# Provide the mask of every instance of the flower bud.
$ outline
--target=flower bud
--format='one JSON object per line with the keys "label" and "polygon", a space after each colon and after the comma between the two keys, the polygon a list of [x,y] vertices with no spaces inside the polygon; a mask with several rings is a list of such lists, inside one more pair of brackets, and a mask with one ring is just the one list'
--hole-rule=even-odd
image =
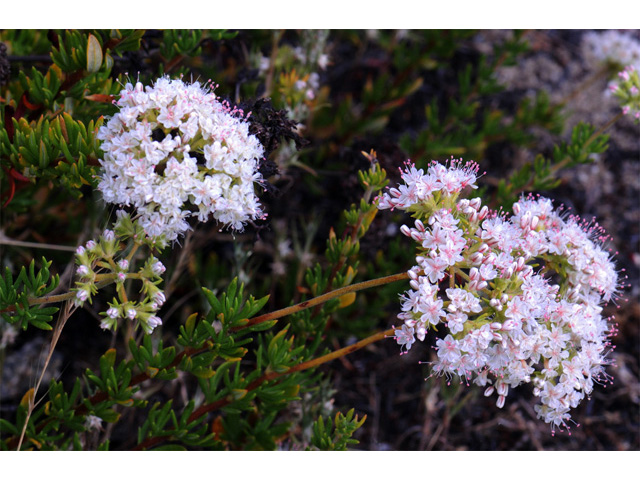
{"label": "flower bud", "polygon": [[499,380],[496,384],[496,389],[498,394],[502,396],[506,396],[508,394],[509,388],[508,384],[504,382],[500,381]]}
{"label": "flower bud", "polygon": [[151,268],[154,274],[158,275],[159,276],[163,274],[166,270],[164,266],[160,261],[156,261],[156,262],[152,264]]}
{"label": "flower bud", "polygon": [[533,216],[530,223],[530,227],[533,231],[536,228],[539,222],[539,218],[537,216]]}
{"label": "flower bud", "polygon": [[102,237],[103,237],[105,241],[110,242],[114,240],[115,240],[115,233],[111,230],[108,229],[103,232]]}
{"label": "flower bud", "polygon": [[419,273],[420,269],[418,268],[413,268],[409,270],[408,270],[407,274],[409,275],[410,279],[415,280],[416,282],[419,277]]}
{"label": "flower bud", "polygon": [[415,241],[421,244],[424,239],[424,234],[414,229],[412,231],[411,229],[409,236]]}
{"label": "flower bud", "polygon": [[479,252],[476,252],[470,256],[470,261],[475,264],[481,264],[484,257],[483,254]]}
{"label": "flower bud", "polygon": [[77,268],[76,272],[79,276],[83,277],[89,274],[89,268],[85,265],[81,265]]}
{"label": "flower bud", "polygon": [[88,299],[89,295],[89,293],[85,290],[78,290],[76,294],[76,297],[77,301],[82,302],[86,301]]}
{"label": "flower bud", "polygon": [[155,328],[160,325],[162,325],[162,320],[158,317],[153,315],[148,318],[147,322],[150,327]]}
{"label": "flower bud", "polygon": [[469,277],[472,281],[476,280],[480,277],[478,268],[474,267],[472,267],[469,272]]}
{"label": "flower bud", "polygon": [[157,304],[161,306],[162,305],[165,303],[166,299],[166,298],[163,292],[162,291],[158,291],[153,297],[153,298]]}

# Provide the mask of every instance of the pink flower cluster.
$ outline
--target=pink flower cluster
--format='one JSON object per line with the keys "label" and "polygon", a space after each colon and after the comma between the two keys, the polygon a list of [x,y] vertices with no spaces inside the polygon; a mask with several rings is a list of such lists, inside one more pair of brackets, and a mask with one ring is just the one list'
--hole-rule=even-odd
{"label": "pink flower cluster", "polygon": [[498,394],[497,405],[502,408],[510,388],[529,382],[541,403],[535,407],[539,416],[554,427],[567,427],[571,409],[591,394],[595,383],[608,380],[603,368],[612,362],[606,358],[611,349],[610,338],[616,331],[602,315],[603,305],[617,295],[618,276],[609,253],[601,247],[606,238],[599,226],[585,224],[578,217],[559,214],[548,199],[540,197],[523,198],[514,204],[512,216],[500,215],[482,206],[480,198],[458,199],[464,187],[475,188],[477,165],[472,162],[464,164],[459,160],[446,166],[434,163],[425,172],[408,163],[401,176],[405,184],[391,189],[379,198],[379,208],[397,208],[413,213],[414,226],[403,226],[400,231],[417,243],[416,266],[409,270],[411,288],[402,297],[399,318],[404,324],[396,330],[396,340],[406,352],[417,339],[423,341],[430,327],[447,327],[446,335],[436,341],[437,359],[433,367],[436,374],[456,375],[485,388],[485,395]]}

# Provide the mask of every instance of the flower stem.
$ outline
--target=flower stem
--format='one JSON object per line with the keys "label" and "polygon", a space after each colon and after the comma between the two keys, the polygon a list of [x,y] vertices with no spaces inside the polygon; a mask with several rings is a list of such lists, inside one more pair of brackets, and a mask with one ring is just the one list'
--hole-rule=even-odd
{"label": "flower stem", "polygon": [[295,305],[261,315],[250,319],[248,323],[240,328],[245,328],[263,323],[264,322],[278,319],[285,316],[307,309],[326,302],[332,299],[337,298],[349,293],[358,291],[391,283],[409,278],[408,273],[401,273],[358,283],[337,289],[309,300],[304,301]]}
{"label": "flower stem", "polygon": [[[27,301],[30,306],[35,305],[39,305],[53,303],[57,303],[73,299],[77,293],[74,292],[67,292],[67,293],[42,297],[31,298]],[[96,287],[99,289],[112,283],[114,283],[114,278],[105,278],[104,280],[96,282]],[[0,311],[1,312],[8,312],[15,311],[15,305],[10,305],[5,309]]]}

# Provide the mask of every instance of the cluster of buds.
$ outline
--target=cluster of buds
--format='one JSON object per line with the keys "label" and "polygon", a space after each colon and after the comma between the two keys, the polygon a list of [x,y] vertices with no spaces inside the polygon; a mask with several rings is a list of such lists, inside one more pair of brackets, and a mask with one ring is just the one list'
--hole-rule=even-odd
{"label": "cluster of buds", "polygon": [[610,91],[618,98],[622,107],[622,110],[625,115],[630,115],[638,121],[640,121],[640,77],[635,67],[631,66],[627,66],[623,71],[619,72],[618,79],[611,82],[609,86]]}
{"label": "cluster of buds", "polygon": [[414,227],[403,226],[400,231],[417,243],[416,265],[409,270],[411,288],[401,297],[401,327],[395,330],[395,337],[402,350],[408,351],[416,339],[423,341],[429,328],[444,326],[448,331],[436,342],[437,360],[433,366],[435,374],[454,375],[484,387],[487,396],[497,393],[497,407],[504,406],[509,389],[524,383],[531,384],[541,403],[535,406],[538,416],[554,427],[567,428],[571,410],[592,393],[594,384],[609,380],[603,368],[612,362],[606,357],[611,350],[610,338],[616,330],[602,314],[602,306],[616,296],[619,287],[618,276],[609,254],[601,246],[607,239],[599,225],[585,224],[578,217],[557,213],[549,199],[541,197],[524,197],[513,205],[513,214],[509,216],[489,210],[479,199],[458,199],[465,187],[475,188],[478,164],[453,160],[447,166],[432,162],[426,173],[408,163],[401,176],[405,184],[391,189],[379,198],[379,208],[401,209],[413,213]]}
{"label": "cluster of buds", "polygon": [[139,220],[147,235],[165,243],[176,239],[190,228],[187,219],[195,215],[200,222],[205,222],[212,216],[221,223],[240,231],[246,222],[264,217],[261,206],[255,194],[255,184],[263,180],[258,168],[264,149],[255,136],[249,133],[249,125],[243,112],[218,99],[209,86],[201,86],[198,82],[187,84],[180,80],[164,77],[157,80],[153,87],[127,83],[116,103],[120,110],[98,132],[97,138],[103,141],[101,147],[105,154],[101,164],[104,170],[98,188],[107,202],[136,208]]}
{"label": "cluster of buds", "polygon": [[[146,333],[150,333],[163,322],[156,314],[165,301],[165,295],[158,285],[162,280],[162,275],[165,271],[164,265],[156,258],[151,256],[138,271],[133,271],[131,258],[125,257],[118,258],[121,248],[120,230],[126,229],[129,224],[133,224],[128,216],[120,214],[120,218],[116,226],[116,232],[107,229],[101,234],[97,241],[91,240],[76,249],[76,282],[74,304],[81,307],[86,301],[90,303],[100,287],[112,283],[116,284],[117,297],[112,298],[107,311],[100,314],[104,317],[101,323],[101,328],[115,330],[120,319],[134,320]],[[125,282],[135,280],[142,283],[140,300],[129,300],[124,287]]]}

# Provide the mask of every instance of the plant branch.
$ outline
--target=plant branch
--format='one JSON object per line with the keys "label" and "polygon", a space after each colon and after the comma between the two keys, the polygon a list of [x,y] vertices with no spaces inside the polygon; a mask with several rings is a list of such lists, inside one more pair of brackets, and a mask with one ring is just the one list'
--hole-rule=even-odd
{"label": "plant branch", "polygon": [[241,329],[260,324],[267,321],[275,320],[280,318],[315,306],[326,302],[332,299],[340,297],[346,294],[399,281],[410,278],[407,272],[401,273],[358,283],[337,289],[309,300],[304,301],[295,305],[272,312],[261,315],[252,319],[245,325]]}

